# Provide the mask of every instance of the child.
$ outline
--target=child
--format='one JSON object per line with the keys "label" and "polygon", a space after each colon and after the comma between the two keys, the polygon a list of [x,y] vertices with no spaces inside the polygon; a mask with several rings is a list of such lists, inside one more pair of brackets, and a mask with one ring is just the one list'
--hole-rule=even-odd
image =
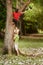
{"label": "child", "polygon": [[18,54],[19,56],[18,47],[19,35],[18,36],[19,32],[19,29],[16,27],[14,30],[14,48],[16,52],[17,56]]}

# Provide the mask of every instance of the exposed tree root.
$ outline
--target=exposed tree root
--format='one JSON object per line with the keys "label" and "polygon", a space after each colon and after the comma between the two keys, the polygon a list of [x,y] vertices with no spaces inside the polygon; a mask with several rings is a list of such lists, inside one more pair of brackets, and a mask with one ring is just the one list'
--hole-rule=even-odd
{"label": "exposed tree root", "polygon": [[[14,54],[18,56],[20,55],[25,56],[30,56],[35,57],[42,56],[43,54],[43,53],[26,53],[23,51],[22,51],[18,48],[19,49],[14,48],[11,50],[12,54]],[[6,47],[4,47],[3,52],[4,56],[6,54],[8,54],[8,48]]]}
{"label": "exposed tree root", "polygon": [[27,54],[19,49],[18,45],[16,44],[14,44],[13,52],[16,53],[17,57],[19,55],[27,56],[31,56],[33,54],[28,55],[30,54]]}
{"label": "exposed tree root", "polygon": [[[38,53],[32,54],[34,53],[28,53],[28,54],[24,52],[19,49],[18,50],[14,49],[14,53],[13,51],[12,53],[18,56],[20,55],[25,56],[37,57],[42,56],[43,54],[43,53]],[[5,48],[3,50],[4,54],[3,52],[4,56],[6,54],[8,54],[8,50],[9,49]]]}
{"label": "exposed tree root", "polygon": [[17,57],[18,55],[29,56],[35,56],[31,53],[32,54],[28,54],[20,50],[17,44],[14,44],[13,48],[13,52],[16,53]]}
{"label": "exposed tree root", "polygon": [[34,56],[32,53],[28,54],[24,52],[19,49],[18,50],[19,54],[17,54],[17,55],[21,54],[19,55],[26,56]]}
{"label": "exposed tree root", "polygon": [[[17,55],[18,57],[19,55],[26,56],[30,56],[35,57],[40,55],[41,54],[37,54],[29,53],[28,54],[23,51],[21,51],[18,47],[17,51],[15,47],[14,49],[11,50],[13,54]],[[8,54],[8,49],[5,47],[4,47],[3,52],[4,56],[6,54]]]}

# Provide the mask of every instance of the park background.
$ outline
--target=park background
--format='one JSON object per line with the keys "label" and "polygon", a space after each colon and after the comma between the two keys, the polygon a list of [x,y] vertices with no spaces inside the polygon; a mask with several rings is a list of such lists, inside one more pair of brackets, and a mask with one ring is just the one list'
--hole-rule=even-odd
{"label": "park background", "polygon": [[[29,56],[21,56],[23,55],[17,56],[13,55],[13,56],[6,55],[2,55],[3,52],[4,40],[5,31],[6,21],[7,16],[6,11],[7,11],[6,6],[6,0],[2,1],[4,0],[0,0],[0,65],[2,65],[3,64],[4,65],[4,63],[6,64],[7,62],[7,65],[9,64],[10,65],[15,65],[13,64],[18,65],[30,65],[28,64],[33,65],[43,65],[43,0],[30,0],[30,4],[26,7],[25,12],[26,13],[21,16],[21,37],[19,41],[19,49],[23,51],[28,54],[32,54],[32,55],[28,57]],[[15,8],[16,7],[17,7],[21,8],[23,5],[27,0],[19,0],[21,1],[17,0],[12,0],[12,9],[14,12]],[[20,3],[23,2],[23,4]]]}

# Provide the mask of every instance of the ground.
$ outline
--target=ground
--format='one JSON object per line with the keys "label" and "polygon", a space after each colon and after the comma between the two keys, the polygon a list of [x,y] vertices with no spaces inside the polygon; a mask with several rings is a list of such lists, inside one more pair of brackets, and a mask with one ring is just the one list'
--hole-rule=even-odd
{"label": "ground", "polygon": [[21,56],[13,56],[15,55],[11,56],[7,55],[5,56],[1,56],[0,59],[0,65],[43,65],[43,58],[41,57],[29,57],[25,56],[27,57]]}
{"label": "ground", "polygon": [[27,38],[23,39],[23,38],[19,40],[19,48],[22,52],[23,50],[23,53],[31,54],[31,56],[23,56],[21,55],[17,56],[13,54],[12,56],[6,55],[2,55],[1,53],[2,49],[1,48],[3,47],[3,43],[1,39],[0,42],[0,65],[43,65],[43,39],[34,39],[30,38],[32,39]]}

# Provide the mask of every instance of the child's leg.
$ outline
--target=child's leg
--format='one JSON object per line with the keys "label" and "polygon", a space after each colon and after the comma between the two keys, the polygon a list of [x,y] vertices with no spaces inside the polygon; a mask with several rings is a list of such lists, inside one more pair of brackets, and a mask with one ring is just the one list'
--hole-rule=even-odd
{"label": "child's leg", "polygon": [[17,55],[19,55],[18,46],[19,45],[15,43],[14,45],[15,49]]}

